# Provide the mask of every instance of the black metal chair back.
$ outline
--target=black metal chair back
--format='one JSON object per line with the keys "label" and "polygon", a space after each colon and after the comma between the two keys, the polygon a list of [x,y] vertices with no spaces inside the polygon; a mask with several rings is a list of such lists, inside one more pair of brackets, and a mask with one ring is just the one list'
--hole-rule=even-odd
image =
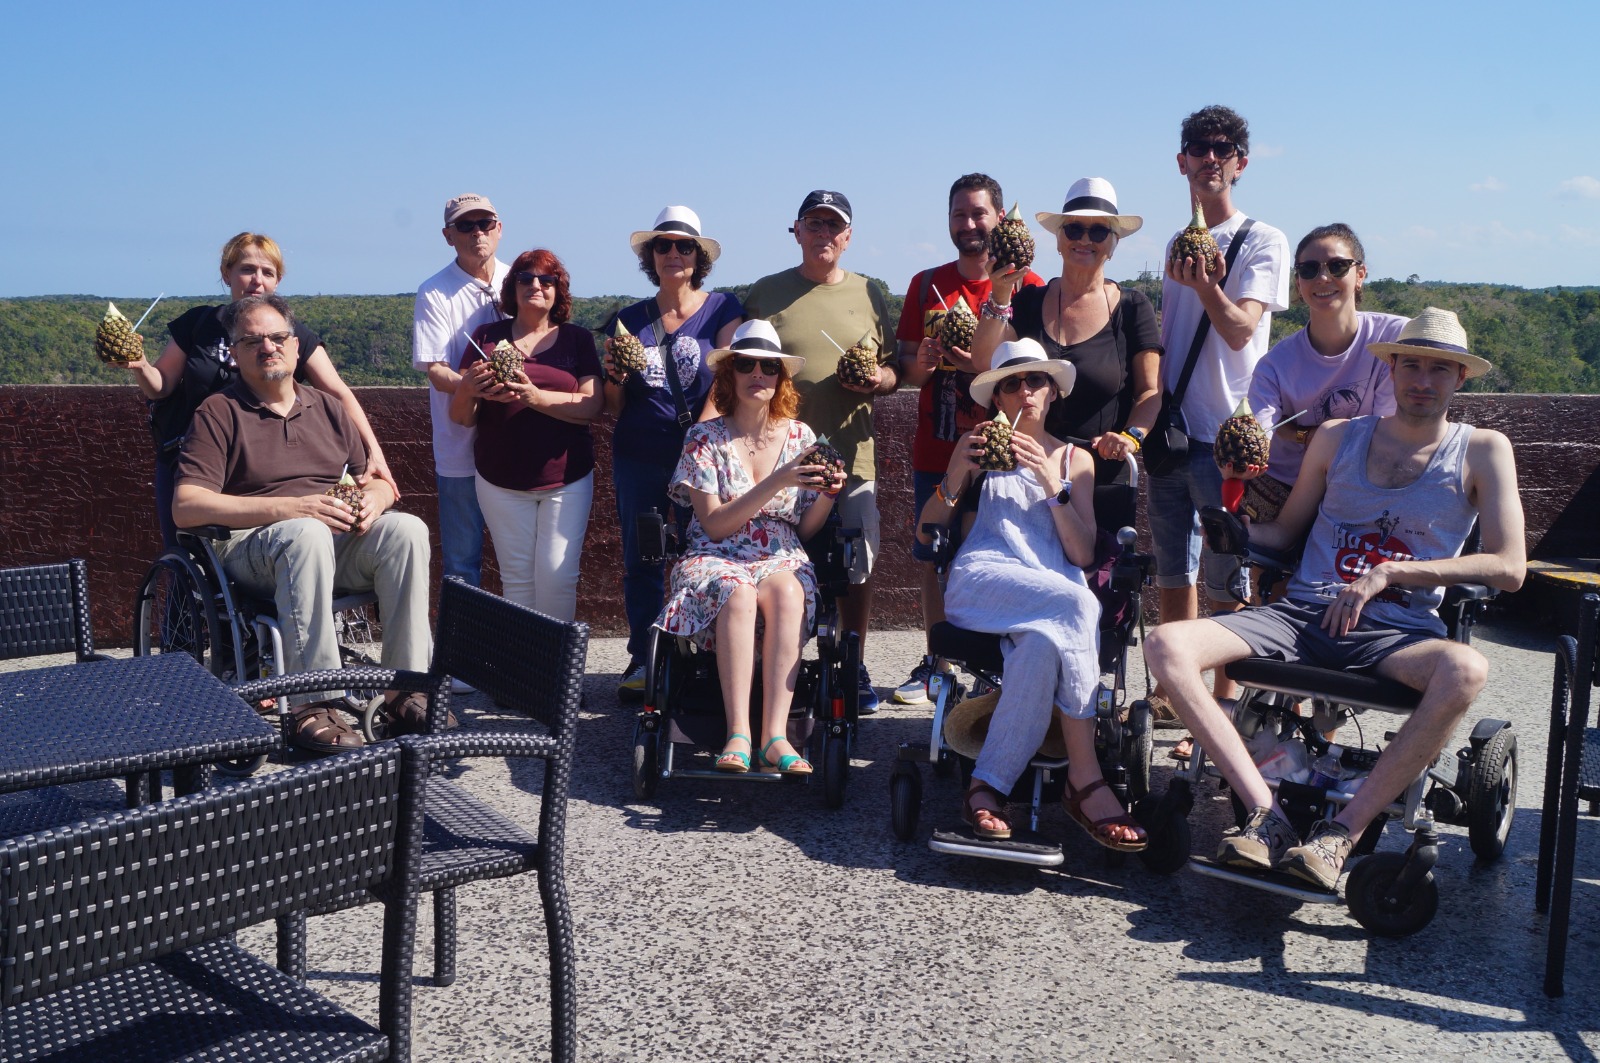
{"label": "black metal chair back", "polygon": [[78,558],[65,562],[0,569],[0,661],[73,651],[80,662],[104,658],[93,649],[86,563]]}

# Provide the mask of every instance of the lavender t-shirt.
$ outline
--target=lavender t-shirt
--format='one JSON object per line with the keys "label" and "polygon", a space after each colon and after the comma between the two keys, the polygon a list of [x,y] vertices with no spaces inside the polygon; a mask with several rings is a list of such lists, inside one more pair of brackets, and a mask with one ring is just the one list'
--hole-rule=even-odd
{"label": "lavender t-shirt", "polygon": [[[1367,351],[1370,343],[1393,341],[1409,319],[1391,314],[1360,312],[1355,339],[1346,350],[1333,357],[1322,356],[1311,344],[1305,328],[1277,343],[1256,366],[1249,391],[1249,404],[1258,421],[1268,428],[1295,413],[1307,411],[1292,423],[1300,427],[1313,427],[1332,419],[1347,419],[1370,414],[1385,416],[1396,411],[1389,365]],[[1290,485],[1297,479],[1307,448],[1275,434],[1271,441],[1268,475]]]}

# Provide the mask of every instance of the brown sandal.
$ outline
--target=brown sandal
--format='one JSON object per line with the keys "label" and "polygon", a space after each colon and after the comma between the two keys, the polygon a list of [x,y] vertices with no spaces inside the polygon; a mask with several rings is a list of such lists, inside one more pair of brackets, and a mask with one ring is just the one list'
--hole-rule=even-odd
{"label": "brown sandal", "polygon": [[[402,692],[382,703],[373,715],[372,728],[375,738],[381,740],[407,734],[427,734],[428,698],[420,692]],[[448,711],[443,730],[456,729],[460,724],[452,710]]]}
{"label": "brown sandal", "polygon": [[310,753],[329,754],[359,748],[365,744],[362,735],[343,720],[333,702],[317,702],[297,707],[290,712],[292,724],[289,741],[291,745]]}
{"label": "brown sandal", "polygon": [[[968,789],[963,807],[962,818],[972,829],[975,836],[981,839],[1002,840],[1011,838],[1012,826],[1005,812],[1007,796],[988,784],[975,780]],[[974,800],[991,794],[998,804],[997,808],[979,807]],[[981,821],[985,819],[1004,825],[1000,827],[984,827]]]}
{"label": "brown sandal", "polygon": [[[1075,791],[1068,780],[1063,793],[1063,805],[1068,815],[1086,831],[1094,841],[1106,848],[1121,852],[1137,852],[1147,848],[1148,838],[1143,827],[1127,812],[1091,821],[1082,810],[1084,800],[1101,789],[1109,789],[1108,785],[1102,777],[1080,791]],[[1108,828],[1120,826],[1131,828],[1139,834],[1137,841],[1123,841],[1111,835]]]}

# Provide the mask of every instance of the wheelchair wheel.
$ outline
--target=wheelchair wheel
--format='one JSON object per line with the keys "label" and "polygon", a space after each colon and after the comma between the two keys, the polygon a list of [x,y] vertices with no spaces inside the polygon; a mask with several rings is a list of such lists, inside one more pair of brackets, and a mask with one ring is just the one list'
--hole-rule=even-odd
{"label": "wheelchair wheel", "polygon": [[1503,854],[1515,814],[1518,776],[1517,739],[1513,730],[1506,726],[1483,745],[1472,768],[1466,793],[1462,796],[1466,804],[1469,843],[1475,855],[1485,862],[1495,861]]}
{"label": "wheelchair wheel", "polygon": [[186,652],[209,670],[216,674],[216,652],[222,641],[221,625],[213,598],[193,564],[175,554],[163,558],[148,572],[137,593],[134,608],[134,653],[141,656],[161,653]]}
{"label": "wheelchair wheel", "polygon": [[1380,936],[1396,938],[1416,933],[1428,924],[1437,912],[1439,900],[1437,883],[1431,871],[1425,875],[1407,896],[1395,902],[1384,897],[1407,861],[1403,853],[1386,852],[1372,855],[1362,860],[1349,875],[1346,887],[1346,900],[1352,915],[1364,928]]}
{"label": "wheelchair wheel", "polygon": [[1136,802],[1149,796],[1153,755],[1153,721],[1149,703],[1141,699],[1132,704],[1124,731],[1122,760],[1127,773],[1127,783],[1130,800]]}
{"label": "wheelchair wheel", "polygon": [[[336,636],[342,665],[347,668],[380,666],[380,652],[381,630],[374,619],[376,604],[368,604],[345,610],[335,615]],[[352,689],[347,692],[353,698],[365,702],[382,694],[382,690]]]}
{"label": "wheelchair wheel", "polygon": [[825,734],[822,755],[822,780],[825,806],[830,809],[842,808],[849,765],[849,744],[846,734]]}
{"label": "wheelchair wheel", "polygon": [[641,723],[636,725],[634,736],[632,778],[634,794],[639,800],[649,800],[654,796],[660,776],[659,751],[659,733],[654,730],[647,730]]}
{"label": "wheelchair wheel", "polygon": [[904,762],[898,762],[891,774],[890,785],[891,818],[894,835],[901,841],[910,841],[915,836],[920,810],[922,789],[920,773],[914,765]]}

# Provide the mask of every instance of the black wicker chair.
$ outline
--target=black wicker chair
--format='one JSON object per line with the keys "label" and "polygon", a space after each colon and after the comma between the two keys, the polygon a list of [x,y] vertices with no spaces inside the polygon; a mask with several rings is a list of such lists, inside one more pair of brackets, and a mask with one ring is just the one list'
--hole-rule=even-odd
{"label": "black wicker chair", "polygon": [[[453,578],[445,581],[441,594],[432,666],[428,674],[362,668],[269,678],[235,688],[247,700],[315,691],[335,685],[418,691],[429,694],[428,739],[402,738],[426,770],[417,788],[426,816],[414,888],[434,895],[435,983],[448,986],[455,980],[455,888],[466,883],[536,871],[546,922],[551,964],[552,1058],[560,1062],[576,1058],[576,998],[572,930],[563,869],[566,809],[588,636],[587,625],[554,620]],[[432,771],[440,762],[464,757],[531,757],[546,760],[537,836]],[[440,735],[448,713],[450,678],[462,678],[500,706],[527,714],[547,727],[548,734],[484,734],[462,730]],[[303,980],[307,966],[305,917],[346,909],[375,899],[362,891],[323,899],[279,920],[279,968]]]}
{"label": "black wicker chair", "polygon": [[1562,636],[1557,642],[1536,884],[1536,909],[1549,915],[1544,991],[1551,997],[1563,996],[1577,840],[1577,820],[1584,803],[1590,816],[1600,815],[1600,726],[1590,724],[1591,691],[1600,679],[1600,597],[1590,593],[1581,600],[1577,636]]}
{"label": "black wicker chair", "polygon": [[109,659],[94,650],[88,595],[87,569],[84,560],[75,559],[65,562],[0,569],[0,661],[40,655],[74,652],[80,662]]}
{"label": "black wicker chair", "polygon": [[[385,744],[205,792],[0,842],[0,1058],[17,1063],[36,1060],[152,1061],[161,1060],[410,1060],[410,962],[416,923],[416,894],[405,885],[417,866],[421,820],[404,820],[402,749]],[[378,1028],[373,1027],[241,949],[232,938],[239,929],[354,890],[371,890],[386,901]]]}

